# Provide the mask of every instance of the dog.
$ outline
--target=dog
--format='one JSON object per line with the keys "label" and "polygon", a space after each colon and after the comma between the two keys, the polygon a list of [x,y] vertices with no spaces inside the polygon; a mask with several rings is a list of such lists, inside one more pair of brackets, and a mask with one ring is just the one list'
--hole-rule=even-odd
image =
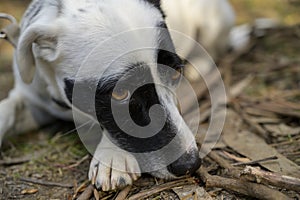
{"label": "dog", "polygon": [[[57,119],[72,121],[75,117],[78,127],[90,120],[94,123],[96,128],[88,129],[96,134],[103,133],[95,148],[89,171],[89,179],[94,181],[97,188],[105,191],[117,189],[131,184],[138,179],[141,173],[146,171],[159,178],[172,179],[187,174],[191,174],[199,168],[201,161],[193,133],[186,124],[177,108],[176,101],[172,91],[180,81],[183,69],[182,58],[176,54],[175,49],[181,47],[184,51],[183,56],[188,56],[192,50],[190,44],[173,43],[169,28],[179,31],[200,42],[215,59],[225,52],[228,47],[228,33],[234,21],[234,15],[229,3],[225,0],[120,0],[33,0],[24,15],[20,25],[20,33],[17,39],[13,62],[15,85],[8,97],[0,102],[0,144],[4,134],[9,135],[15,132],[19,133],[35,130],[42,126],[52,123]],[[150,153],[164,147],[169,146],[167,151],[160,154]],[[146,136],[134,137],[123,130],[127,128],[134,130],[133,134]],[[168,156],[170,152],[178,157],[168,163]],[[124,124],[128,124],[128,118],[131,118],[132,124],[127,127],[120,127]],[[87,92],[90,88],[94,88],[92,99]],[[123,55],[120,59],[113,59],[119,55]],[[170,142],[176,137],[175,143]],[[88,67],[80,71],[83,66]],[[138,129],[131,129],[137,125]]]}

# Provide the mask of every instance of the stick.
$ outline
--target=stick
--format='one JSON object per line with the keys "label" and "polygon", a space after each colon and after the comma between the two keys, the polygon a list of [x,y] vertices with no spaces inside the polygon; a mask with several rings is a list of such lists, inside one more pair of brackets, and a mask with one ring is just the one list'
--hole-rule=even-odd
{"label": "stick", "polygon": [[198,172],[208,188],[212,188],[216,187],[225,189],[231,191],[237,192],[241,194],[249,196],[260,199],[275,200],[285,200],[290,199],[289,197],[278,191],[263,185],[244,181],[216,176],[209,175],[206,170],[202,167],[198,171]]}
{"label": "stick", "polygon": [[232,164],[232,166],[236,166],[247,165],[252,165],[257,164],[261,162],[267,162],[265,161],[275,160],[279,158],[277,156],[273,156],[271,157],[262,159],[254,161],[248,162],[241,162]]}
{"label": "stick", "polygon": [[128,200],[138,200],[146,198],[154,194],[158,193],[162,191],[176,187],[182,186],[186,185],[190,183],[194,183],[194,179],[192,178],[185,178],[187,179],[179,180],[167,183],[161,185],[155,186],[147,190],[141,191],[141,192],[131,196],[131,197],[128,198]]}
{"label": "stick", "polygon": [[40,180],[31,179],[27,178],[20,178],[21,181],[32,183],[46,186],[62,187],[65,188],[73,188],[74,186],[70,184],[67,184],[52,182]]}
{"label": "stick", "polygon": [[21,164],[25,163],[38,158],[38,157],[42,155],[47,151],[43,150],[38,152],[37,152],[33,154],[24,156],[20,158],[15,158],[4,160],[0,160],[0,167],[1,165],[8,166],[9,166]]}
{"label": "stick", "polygon": [[75,163],[71,165],[64,167],[62,168],[65,169],[69,169],[74,168],[78,166],[86,160],[89,159],[89,155],[87,155],[85,156]]}
{"label": "stick", "polygon": [[0,161],[0,165],[8,166],[22,164],[28,162],[33,158],[31,157],[32,158],[27,157],[23,158],[25,157],[21,158],[17,158],[6,160],[2,160]]}
{"label": "stick", "polygon": [[94,186],[90,184],[85,190],[77,199],[78,200],[89,200],[93,194],[95,188]]}
{"label": "stick", "polygon": [[253,127],[253,129],[257,135],[265,139],[266,140],[268,139],[268,135],[266,131],[258,124],[251,120],[247,114],[243,111],[239,104],[235,103],[233,103],[234,110],[239,114],[240,114],[245,123],[248,124],[252,129]]}
{"label": "stick", "polygon": [[217,152],[211,151],[208,155],[211,159],[218,163],[222,168],[226,169],[225,174],[235,178],[240,178],[240,170],[239,170],[235,168],[227,161],[216,153]]}
{"label": "stick", "polygon": [[119,193],[115,199],[116,200],[125,200],[130,191],[132,187],[133,186],[128,186],[126,187]]}
{"label": "stick", "polygon": [[300,192],[300,179],[288,176],[285,176],[270,172],[263,171],[259,169],[249,166],[247,166],[243,171],[241,174],[241,178],[243,178],[247,180],[253,181],[267,185],[271,185],[279,188],[297,191],[298,192]]}
{"label": "stick", "polygon": [[80,186],[75,189],[74,194],[72,198],[72,200],[76,199],[76,198],[78,194],[79,193],[83,191],[87,188],[88,181],[85,181],[85,182],[80,185]]}

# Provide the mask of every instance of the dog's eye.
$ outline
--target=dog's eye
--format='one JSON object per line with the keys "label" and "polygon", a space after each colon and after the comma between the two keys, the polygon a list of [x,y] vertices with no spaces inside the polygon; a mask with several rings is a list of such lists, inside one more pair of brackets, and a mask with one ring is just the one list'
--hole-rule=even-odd
{"label": "dog's eye", "polygon": [[119,101],[126,100],[129,96],[130,93],[129,90],[123,89],[117,89],[113,91],[112,96],[115,100]]}
{"label": "dog's eye", "polygon": [[174,81],[180,78],[182,73],[182,68],[180,67],[181,68],[177,68],[174,72],[173,70],[173,74],[171,78],[173,79],[171,80],[175,80]]}

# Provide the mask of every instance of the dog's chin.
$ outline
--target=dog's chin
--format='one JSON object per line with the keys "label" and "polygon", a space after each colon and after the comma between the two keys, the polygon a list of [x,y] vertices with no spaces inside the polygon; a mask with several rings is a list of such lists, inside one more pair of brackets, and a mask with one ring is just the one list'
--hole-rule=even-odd
{"label": "dog's chin", "polygon": [[163,179],[170,180],[178,178],[179,177],[177,177],[168,171],[167,168],[164,168],[156,171],[150,172],[148,173],[155,177]]}

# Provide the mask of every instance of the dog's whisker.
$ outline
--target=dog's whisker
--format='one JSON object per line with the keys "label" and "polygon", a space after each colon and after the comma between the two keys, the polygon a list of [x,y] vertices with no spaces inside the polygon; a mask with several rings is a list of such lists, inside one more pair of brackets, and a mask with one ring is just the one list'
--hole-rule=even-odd
{"label": "dog's whisker", "polygon": [[63,133],[58,137],[60,138],[72,133],[73,133],[79,129],[85,127],[86,126],[91,122],[93,122],[92,126],[93,125],[95,124],[93,121],[94,120],[90,120],[76,127],[75,128],[70,130],[65,133]]}

